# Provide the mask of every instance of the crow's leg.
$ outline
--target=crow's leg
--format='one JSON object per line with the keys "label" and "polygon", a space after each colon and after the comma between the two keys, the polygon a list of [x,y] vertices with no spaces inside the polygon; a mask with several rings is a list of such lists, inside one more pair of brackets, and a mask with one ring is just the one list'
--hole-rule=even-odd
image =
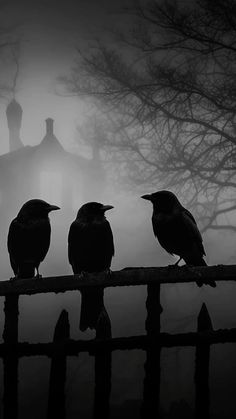
{"label": "crow's leg", "polygon": [[37,271],[35,278],[40,279],[43,277],[41,276],[43,275],[39,274],[39,266],[36,267],[36,273]]}
{"label": "crow's leg", "polygon": [[112,270],[109,268],[108,268],[103,272],[107,274],[107,275],[111,275],[112,274]]}
{"label": "crow's leg", "polygon": [[180,258],[176,261],[178,262],[173,263],[175,264],[168,265],[168,268],[176,268],[174,267],[178,266],[179,263],[182,259],[182,257],[178,257]]}
{"label": "crow's leg", "polygon": [[177,261],[174,265],[174,266],[178,266],[179,263],[182,259],[182,257],[179,257],[179,259]]}
{"label": "crow's leg", "polygon": [[13,281],[18,279],[18,276],[17,275],[13,277],[10,277],[10,281]]}
{"label": "crow's leg", "polygon": [[81,280],[86,278],[86,277],[88,273],[87,271],[81,271],[81,273],[79,275],[78,279],[82,279]]}

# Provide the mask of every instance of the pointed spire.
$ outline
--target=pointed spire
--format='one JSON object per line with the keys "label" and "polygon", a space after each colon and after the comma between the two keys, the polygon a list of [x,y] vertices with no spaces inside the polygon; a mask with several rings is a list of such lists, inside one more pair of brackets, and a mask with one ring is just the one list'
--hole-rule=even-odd
{"label": "pointed spire", "polygon": [[46,126],[46,132],[44,137],[40,144],[43,148],[47,147],[47,150],[56,150],[54,149],[60,150],[64,150],[64,149],[54,134],[54,120],[50,117],[45,120]]}
{"label": "pointed spire", "polygon": [[9,130],[12,126],[13,127],[20,129],[21,126],[22,116],[23,111],[21,105],[14,99],[12,99],[8,105],[6,109],[6,113]]}
{"label": "pointed spire", "polygon": [[52,136],[54,135],[53,128],[54,120],[52,118],[48,118],[45,120],[46,124],[46,135],[48,136]]}
{"label": "pointed spire", "polygon": [[22,119],[22,115],[23,111],[21,105],[14,99],[12,99],[10,103],[8,105],[6,109],[6,113],[9,131],[9,147],[10,151],[14,151],[24,146],[20,138],[20,131]]}

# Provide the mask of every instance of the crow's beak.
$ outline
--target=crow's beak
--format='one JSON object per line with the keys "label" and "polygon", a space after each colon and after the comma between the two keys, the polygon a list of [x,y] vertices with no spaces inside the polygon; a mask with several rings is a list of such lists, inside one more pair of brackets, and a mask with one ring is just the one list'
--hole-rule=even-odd
{"label": "crow's beak", "polygon": [[148,194],[141,196],[141,198],[147,200],[151,201],[152,199],[152,195],[151,194]]}
{"label": "crow's beak", "polygon": [[49,212],[56,210],[59,210],[61,208],[55,205],[50,205],[49,208]]}
{"label": "crow's beak", "polygon": [[105,211],[115,208],[113,206],[109,205],[103,205],[102,210],[102,211],[106,212]]}

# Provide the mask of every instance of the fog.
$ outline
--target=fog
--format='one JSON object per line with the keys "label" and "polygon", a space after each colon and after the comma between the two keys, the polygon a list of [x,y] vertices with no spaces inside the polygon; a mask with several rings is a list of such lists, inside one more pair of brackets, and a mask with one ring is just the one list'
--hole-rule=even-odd
{"label": "fog", "polygon": [[[108,193],[102,202],[114,205],[114,208],[107,216],[113,230],[115,246],[115,255],[112,262],[111,270],[118,270],[128,266],[165,266],[176,261],[161,249],[153,235],[151,223],[151,208],[136,195],[118,193]],[[202,303],[206,303],[212,318],[214,329],[236,327],[235,284],[218,283],[216,290],[206,286],[200,289],[194,283],[185,285],[180,284],[161,286],[161,302],[164,310],[161,317],[163,331],[175,333],[196,330],[198,314]],[[94,337],[94,331],[80,332],[79,327],[79,318],[81,297],[79,292],[67,292],[63,294],[46,294],[38,296],[20,296],[19,340],[31,342],[48,342],[52,340],[56,322],[62,309],[66,309],[69,313],[71,337],[75,339],[88,339]],[[138,412],[142,398],[145,354],[141,351],[126,351],[113,353],[113,380],[111,398],[111,412],[115,415],[119,412]],[[111,320],[113,337],[138,335],[145,333],[146,303],[146,286],[138,287],[118,287],[105,290],[105,304]],[[161,393],[162,407],[168,410],[172,401],[184,399],[193,407],[194,395],[193,379],[194,375],[194,349],[175,348],[162,350],[162,382]],[[82,353],[78,358],[68,358],[66,398],[68,417],[74,417],[80,413],[85,418],[91,416],[94,385],[94,359]],[[22,401],[20,409],[20,417],[28,417],[34,405],[40,405],[34,417],[42,418],[47,408],[47,389],[50,363],[48,359],[41,357],[32,359],[23,358],[20,362],[20,397]],[[229,406],[224,411],[230,417],[234,411],[232,388],[234,388],[236,368],[233,345],[217,345],[212,348],[211,365],[212,371],[210,383],[215,412],[224,404]],[[52,236],[50,249],[45,260],[41,265],[40,273],[44,276],[67,274],[72,273],[67,257],[67,237],[69,225],[72,220],[65,217],[63,211],[51,214]],[[216,244],[213,251],[214,242],[212,238],[207,238],[206,245],[208,263],[211,264],[210,256],[215,263],[223,263],[225,259]],[[13,276],[9,265],[7,252],[2,243],[2,260],[4,254],[5,266],[4,279]],[[1,300],[1,331],[3,331],[3,298]],[[223,382],[225,390],[221,395]]]}
{"label": "fog", "polygon": [[[75,38],[80,37],[85,43],[93,31],[103,35],[112,18],[111,12],[120,4],[109,8],[109,1],[67,2],[70,6],[65,10],[65,3],[52,1],[47,2],[11,1],[5,12],[8,20],[13,24],[22,23],[19,29],[22,39],[19,61],[20,65],[15,96],[23,111],[20,138],[25,146],[37,146],[45,136],[45,118],[54,118],[54,134],[64,149],[74,155],[86,156],[86,150],[78,145],[76,126],[83,120],[85,107],[81,99],[59,96],[57,77],[67,72],[73,63]],[[101,195],[101,203],[113,205],[114,209],[107,214],[114,235],[115,251],[111,269],[117,271],[126,267],[164,266],[175,263],[176,259],[165,252],[154,237],[151,222],[152,209],[150,204],[140,199],[140,193],[107,180]],[[1,227],[0,247],[1,279],[5,280],[13,276],[7,249],[7,237],[9,225],[27,198],[42,198],[62,207],[60,211],[50,214],[52,231],[50,250],[39,268],[42,276],[56,276],[73,273],[67,257],[67,240],[69,227],[76,215],[78,208],[88,199],[91,183],[80,179],[76,197],[73,191],[73,203],[69,209],[64,205],[62,185],[52,176],[41,182],[34,195],[32,190],[27,196],[19,184],[8,202],[4,201],[4,215]],[[197,316],[204,301],[207,305],[215,329],[236,327],[235,284],[218,282],[216,290],[206,286],[198,288],[195,283],[161,286],[161,302],[164,310],[162,314],[162,330],[171,333],[195,331],[197,326]],[[63,308],[68,310],[72,339],[89,339],[94,337],[94,331],[79,332],[79,318],[81,297],[79,292],[67,292],[62,294],[48,294],[20,297],[19,338],[21,342],[51,342],[56,322]],[[142,397],[144,373],[145,352],[135,351],[113,352],[113,380],[111,398],[111,417],[116,418],[138,412]],[[146,286],[106,288],[105,295],[105,304],[111,320],[113,337],[145,334],[146,307]],[[194,350],[187,348],[174,348],[162,350],[162,377],[161,398],[162,408],[168,411],[173,401],[185,399],[192,409],[194,405]],[[214,402],[212,409],[213,417],[232,417],[236,410],[233,404],[236,372],[235,349],[232,344],[212,346],[210,385]],[[37,407],[34,418],[43,418],[46,413],[50,361],[47,357],[20,359],[19,383],[20,418],[31,417],[33,408]],[[80,415],[84,419],[91,416],[94,385],[94,359],[84,354],[76,358],[68,358],[66,397],[68,418],[74,418]],[[236,233],[208,233],[203,236],[208,265],[235,263]],[[9,134],[6,116],[6,107],[12,98],[12,93],[6,93],[0,102],[0,155],[8,154],[9,150]],[[7,80],[14,71],[10,63],[10,55],[2,57],[3,69],[3,80]],[[2,335],[4,323],[4,298],[0,298],[0,330]],[[8,194],[0,190],[1,204]],[[0,397],[3,397],[3,386],[0,380]],[[5,187],[13,184],[6,178]],[[1,362],[1,381],[3,375]],[[82,192],[87,189],[87,195]],[[19,166],[17,170],[24,170]]]}

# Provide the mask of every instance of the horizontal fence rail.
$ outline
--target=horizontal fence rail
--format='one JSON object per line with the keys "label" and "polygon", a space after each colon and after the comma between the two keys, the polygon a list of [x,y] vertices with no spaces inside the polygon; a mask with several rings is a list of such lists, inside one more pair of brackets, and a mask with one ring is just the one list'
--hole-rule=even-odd
{"label": "horizontal fence rail", "polygon": [[[151,338],[146,335],[142,335],[125,337],[120,337],[108,339],[75,340],[69,339],[64,345],[64,351],[69,356],[76,356],[80,353],[87,352],[92,356],[96,352],[103,350],[109,351],[128,350],[140,349],[144,350],[151,345],[164,348],[179,347],[194,347],[199,344],[202,345],[207,345],[231,343],[236,343],[236,328],[232,329],[224,329],[202,332],[194,332],[174,334],[162,333],[159,336]],[[0,344],[0,357],[3,357],[11,351],[17,354],[18,357],[41,356],[52,356],[55,348],[59,349],[61,345],[54,342],[44,343],[35,343],[21,342],[14,344]]]}
{"label": "horizontal fence rail", "polygon": [[82,278],[78,275],[66,275],[62,276],[25,279],[8,280],[0,281],[0,296],[6,296],[11,294],[26,295],[30,295],[51,292],[57,293],[75,290],[81,290],[86,287],[95,286],[107,287],[128,286],[163,284],[186,283],[194,282],[198,280],[232,281],[236,282],[236,265],[221,265],[197,267],[183,266],[180,267],[171,265],[167,267],[156,267],[128,268],[118,271],[112,271],[110,274],[105,272],[93,274],[85,274]]}

